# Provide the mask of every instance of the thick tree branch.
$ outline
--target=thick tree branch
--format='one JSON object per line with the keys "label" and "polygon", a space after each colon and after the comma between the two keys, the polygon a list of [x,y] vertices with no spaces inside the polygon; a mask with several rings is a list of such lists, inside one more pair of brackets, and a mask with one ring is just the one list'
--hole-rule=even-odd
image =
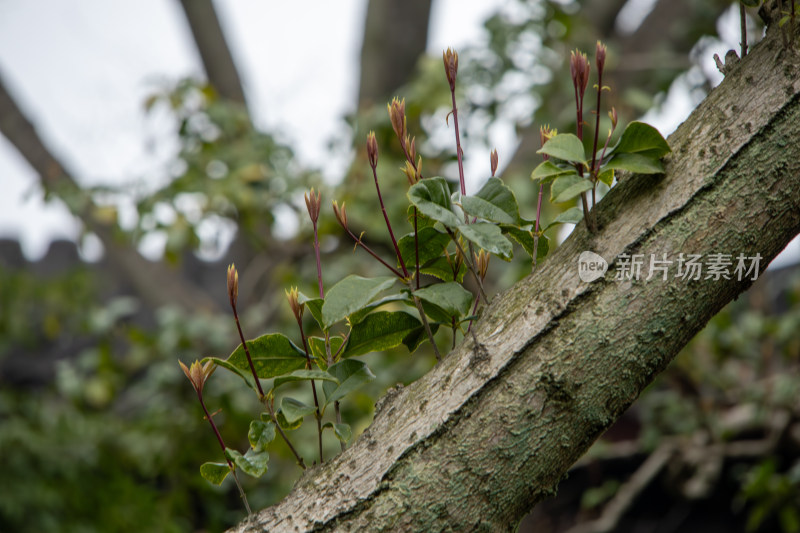
{"label": "thick tree branch", "polygon": [[[482,317],[473,335],[424,377],[405,389],[395,389],[378,403],[373,424],[348,451],[331,461],[304,474],[288,498],[239,526],[235,531],[510,531],[531,507],[552,493],[567,470],[720,308],[748,287],[751,281],[731,279],[613,281],[617,257],[623,253],[676,257],[680,254],[762,254],[762,269],[800,230],[800,81],[797,60],[783,50],[775,31],[769,34],[669,139],[674,152],[665,160],[666,174],[661,177],[634,176],[623,180],[598,205],[599,234],[589,235],[582,224],[538,271],[496,298]],[[605,279],[586,284],[578,278],[577,258],[584,249],[595,251],[610,262]]]}
{"label": "thick tree branch", "polygon": [[224,99],[246,105],[245,96],[239,74],[229,48],[212,0],[181,0],[181,4],[199,53],[210,84]]}

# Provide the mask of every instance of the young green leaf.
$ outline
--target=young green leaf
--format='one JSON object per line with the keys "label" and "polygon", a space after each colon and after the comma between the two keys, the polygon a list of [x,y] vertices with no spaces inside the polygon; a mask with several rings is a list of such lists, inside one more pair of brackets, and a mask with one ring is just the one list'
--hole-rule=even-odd
{"label": "young green leaf", "polygon": [[583,218],[583,212],[580,208],[576,207],[572,207],[561,213],[545,228],[545,231],[551,227],[557,224],[569,223],[570,224],[578,224]]}
{"label": "young green leaf", "polygon": [[289,422],[286,418],[282,410],[278,409],[276,413],[276,417],[278,424],[282,429],[287,430],[294,430],[299,428],[302,424],[303,420],[302,418],[292,422]]}
{"label": "young green leaf", "polygon": [[365,363],[356,359],[345,359],[329,367],[328,371],[339,380],[338,385],[333,382],[327,381],[323,383],[323,388],[326,398],[326,405],[339,400],[363,385],[375,379],[375,376]]}
{"label": "young green leaf", "polygon": [[381,311],[370,314],[358,324],[353,325],[347,346],[344,353],[343,357],[349,357],[387,350],[400,345],[405,337],[411,332],[422,325],[418,319],[403,311],[391,312]]}
{"label": "young green leaf", "polygon": [[350,426],[346,424],[340,424],[328,422],[323,425],[323,429],[329,428],[333,429],[335,435],[337,439],[346,444],[352,437],[352,432]]}
{"label": "young green leaf", "polygon": [[606,154],[635,153],[658,159],[671,151],[667,142],[656,128],[642,122],[635,121],[628,124],[623,132],[617,145],[610,149]]}
{"label": "young green leaf", "polygon": [[[320,368],[326,370],[328,365],[327,358],[328,354],[325,345],[325,339],[320,337],[308,337],[307,340],[311,354]],[[334,356],[340,349],[344,341],[343,337],[333,336],[329,339],[331,347],[331,356]]]}
{"label": "young green leaf", "polygon": [[200,472],[203,478],[216,485],[221,485],[221,484],[230,472],[230,468],[227,463],[219,463],[205,462],[200,467]]}
{"label": "young green leaf", "polygon": [[557,165],[550,160],[546,160],[539,164],[534,170],[531,175],[531,179],[535,181],[540,180],[545,183],[547,183],[558,177],[570,174],[578,175],[574,168],[570,167],[565,168]]}
{"label": "young green leaf", "polygon": [[438,221],[449,227],[455,227],[464,222],[453,212],[449,186],[444,178],[438,177],[433,177],[422,180],[410,188],[407,194],[410,201],[417,207],[420,212],[434,220]]}
{"label": "young green leaf", "polygon": [[551,202],[560,203],[568,201],[578,197],[581,193],[592,189],[593,185],[589,179],[578,177],[580,176],[564,176],[554,181],[551,186]]}
{"label": "young green leaf", "polygon": [[440,256],[420,266],[420,272],[437,278],[443,281],[453,281],[462,282],[467,269],[463,262],[460,263],[456,272],[454,272],[453,265],[454,257],[449,260],[445,256]]}
{"label": "young green leaf", "polygon": [[604,172],[609,169],[616,169],[625,170],[637,174],[654,174],[663,173],[664,169],[658,157],[637,153],[632,153],[618,152],[612,156],[610,160],[602,167]]}
{"label": "young green leaf", "polygon": [[473,295],[461,285],[455,282],[435,284],[413,292],[413,294],[422,300],[435,305],[442,309],[451,317],[460,317],[469,313],[473,299]]}
{"label": "young green leaf", "polygon": [[[410,353],[412,353],[424,342],[430,340],[424,327],[422,326],[411,332],[402,341]],[[439,328],[439,324],[435,323],[430,323],[429,326],[433,335],[435,335]],[[423,301],[423,306],[426,304]]]}
{"label": "young green leaf", "polygon": [[226,447],[225,453],[229,460],[231,460],[237,467],[250,476],[258,478],[267,473],[269,456],[266,451],[256,451],[251,448],[243,455],[237,451]]}
{"label": "young green leaf", "polygon": [[391,287],[395,282],[397,278],[391,277],[365,278],[354,275],[350,275],[337,283],[328,291],[322,309],[322,316],[324,327],[328,328],[337,322],[362,309],[375,299],[379,293]]}
{"label": "young green leaf", "polygon": [[565,134],[559,134],[554,136],[547,141],[537,153],[545,154],[565,161],[585,163],[585,153],[583,145],[579,138],[572,134],[567,133]]}
{"label": "young green leaf", "polygon": [[321,329],[324,329],[322,319],[322,306],[324,302],[322,298],[311,298],[300,292],[298,295],[298,303],[305,304],[305,306],[309,311]]}
{"label": "young green leaf", "polygon": [[513,224],[519,222],[519,209],[517,201],[513,193],[500,179],[493,177],[473,196],[462,196],[457,193],[457,197],[460,201],[462,208],[467,214],[483,219],[499,223]]}
{"label": "young green leaf", "polygon": [[374,301],[369,304],[360,310],[350,315],[348,319],[351,327],[352,327],[360,322],[376,309],[385,305],[395,302],[401,302],[408,299],[409,297],[407,292],[401,292],[399,293],[390,295]]}
{"label": "young green leaf", "polygon": [[[449,234],[440,232],[431,227],[424,227],[418,231],[418,235],[417,239],[419,255],[419,263],[424,264],[430,260],[440,256],[450,242]],[[397,243],[406,266],[410,269],[415,265],[416,246],[413,232],[402,237]]]}
{"label": "young green leaf", "polygon": [[459,231],[463,237],[471,241],[479,247],[505,260],[510,260],[513,256],[513,245],[502,234],[501,230],[496,224],[478,222],[474,224],[466,224],[458,226]]}
{"label": "young green leaf", "polygon": [[248,439],[251,446],[254,450],[259,451],[266,450],[268,444],[272,442],[275,438],[275,425],[271,421],[267,422],[258,420],[251,421],[248,433]]}
{"label": "young green leaf", "polygon": [[338,381],[336,377],[325,371],[321,370],[296,370],[291,373],[281,376],[275,378],[272,389],[274,391],[279,387],[287,383],[299,381],[317,380],[326,381],[337,383]]}
{"label": "young green leaf", "polygon": [[[263,335],[255,339],[246,341],[257,375],[262,379],[268,379],[305,367],[305,356],[303,351],[295,345],[284,335],[277,333]],[[253,387],[252,374],[243,348],[241,343],[226,360],[212,357],[203,359],[203,363],[210,359],[220,366],[235,373],[244,379],[248,386]]]}
{"label": "young green leaf", "polygon": [[316,407],[307,405],[295,399],[288,397],[284,397],[281,401],[281,412],[288,423],[293,423],[308,415],[312,414],[316,411]]}

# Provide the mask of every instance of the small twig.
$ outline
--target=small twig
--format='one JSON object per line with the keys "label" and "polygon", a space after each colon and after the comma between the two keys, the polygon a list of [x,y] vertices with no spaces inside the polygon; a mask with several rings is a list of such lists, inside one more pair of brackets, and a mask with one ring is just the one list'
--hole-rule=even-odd
{"label": "small twig", "polygon": [[480,295],[483,299],[486,304],[488,304],[488,298],[484,290],[483,284],[481,280],[479,275],[475,269],[472,263],[466,255],[456,236],[454,234],[449,228],[446,228],[449,235],[454,242],[455,242],[456,246],[461,254],[465,263],[472,274],[478,286]]}
{"label": "small twig", "polygon": [[744,4],[739,1],[740,15],[740,20],[741,42],[740,41],[741,50],[740,57],[743,58],[747,55],[748,50],[747,39],[746,16],[746,12]]}

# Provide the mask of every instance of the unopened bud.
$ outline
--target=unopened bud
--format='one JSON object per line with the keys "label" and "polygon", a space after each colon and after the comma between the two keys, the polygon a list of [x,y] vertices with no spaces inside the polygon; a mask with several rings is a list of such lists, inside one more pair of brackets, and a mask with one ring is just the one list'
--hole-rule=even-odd
{"label": "unopened bud", "polygon": [[608,113],[610,120],[611,118],[612,126],[612,130],[616,128],[618,120],[617,112],[615,108],[616,107],[612,107],[610,111]]}
{"label": "unopened bud", "polygon": [[414,185],[417,181],[416,176],[416,170],[413,164],[406,160],[404,167],[400,167],[406,176],[410,185]]}
{"label": "unopened bud", "polygon": [[305,201],[310,218],[313,224],[316,225],[319,217],[321,206],[321,194],[318,190],[315,195],[313,187],[310,191],[310,197],[308,193],[304,195]]}
{"label": "unopened bud", "polygon": [[299,295],[297,287],[294,287],[290,290],[284,290],[291,309],[298,323],[301,322],[304,309],[304,304],[298,302]]}
{"label": "unopened bud", "polygon": [[[544,125],[540,127],[540,140],[542,147],[549,140],[557,134],[557,129],[550,129],[550,125]],[[549,157],[548,154],[543,154],[543,159],[548,161]]]}
{"label": "unopened bud", "polygon": [[596,47],[596,62],[599,75],[602,76],[603,71],[606,58],[607,48],[604,44],[597,40]]}
{"label": "unopened bud", "polygon": [[390,104],[387,104],[387,108],[389,113],[392,126],[395,133],[401,141],[405,138],[406,127],[405,104],[405,100],[398,100],[395,96],[392,100]]}
{"label": "unopened bud", "polygon": [[456,78],[458,69],[458,53],[450,48],[443,52],[443,59],[445,72],[451,91],[455,89]]}
{"label": "unopened bud", "polygon": [[179,360],[179,364],[184,373],[191,383],[193,387],[198,393],[202,392],[204,385],[207,380],[215,370],[216,366],[214,362],[209,360],[202,366],[198,360],[195,360],[188,369],[182,361]]}
{"label": "unopened bud", "polygon": [[378,155],[378,146],[375,135],[374,131],[370,131],[367,136],[366,147],[367,145],[367,152],[370,165],[374,170],[377,167]]}
{"label": "unopened bud", "polygon": [[575,86],[581,96],[584,94],[589,80],[589,62],[585,53],[576,50],[571,53],[570,64],[570,71],[574,86]]}
{"label": "unopened bud", "polygon": [[335,200],[332,203],[334,213],[337,220],[343,228],[347,229],[348,225],[347,224],[347,216],[345,208],[345,203],[342,204],[340,208]]}
{"label": "unopened bud", "polygon": [[231,263],[228,267],[227,272],[227,287],[230,303],[232,307],[235,307],[238,297],[238,272],[236,269],[235,264]]}
{"label": "unopened bud", "polygon": [[496,149],[494,149],[490,154],[491,176],[494,177],[498,168],[499,160],[498,154]]}
{"label": "unopened bud", "polygon": [[482,281],[484,279],[488,270],[489,262],[491,256],[482,249],[476,254],[474,254],[475,263],[475,267]]}
{"label": "unopened bud", "polygon": [[415,137],[410,138],[407,134],[405,145],[408,156],[409,159],[413,161],[416,157]]}

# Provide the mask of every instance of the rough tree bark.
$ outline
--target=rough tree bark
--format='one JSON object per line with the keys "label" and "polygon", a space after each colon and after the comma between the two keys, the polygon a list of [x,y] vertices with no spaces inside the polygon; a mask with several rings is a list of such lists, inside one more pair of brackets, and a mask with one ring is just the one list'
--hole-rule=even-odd
{"label": "rough tree bark", "polygon": [[[346,453],[305,473],[287,498],[238,526],[234,531],[510,531],[534,504],[552,494],[568,469],[720,308],[749,286],[751,281],[732,279],[614,281],[615,259],[621,253],[666,254],[674,261],[679,253],[762,254],[762,269],[800,230],[800,86],[797,56],[782,50],[780,38],[771,32],[669,139],[673,152],[665,161],[666,174],[660,177],[632,176],[615,187],[597,207],[601,231],[591,236],[582,224],[538,271],[495,298],[470,337],[430,373],[405,389],[395,388],[377,404],[373,424]],[[606,278],[587,284],[578,278],[577,259],[582,250],[592,250],[610,261]]]}

